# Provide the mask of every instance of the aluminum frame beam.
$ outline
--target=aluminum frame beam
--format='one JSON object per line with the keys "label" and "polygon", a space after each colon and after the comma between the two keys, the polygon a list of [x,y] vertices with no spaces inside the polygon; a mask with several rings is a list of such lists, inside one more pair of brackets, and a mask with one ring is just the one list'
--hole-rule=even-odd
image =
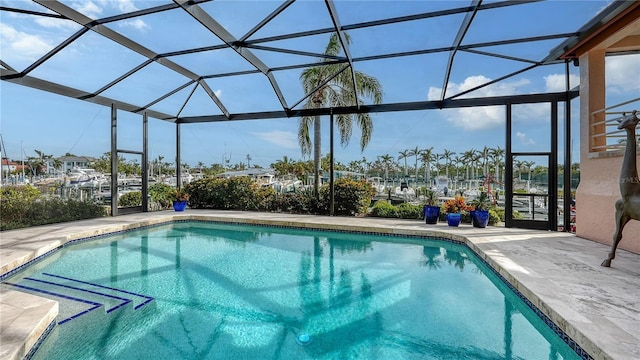
{"label": "aluminum frame beam", "polygon": [[[200,80],[200,76],[166,58],[161,58],[158,54],[136,42],[112,30],[104,25],[95,24],[94,20],[60,2],[55,1],[33,0],[35,2],[97,33],[137,53],[166,67],[183,76],[192,80]],[[216,105],[222,104],[215,94],[211,93],[212,99]],[[226,108],[222,107],[220,109],[225,115],[229,114]]]}
{"label": "aluminum frame beam", "polygon": [[286,0],[277,8],[268,15],[266,17],[239,39],[240,42],[243,43],[268,23],[276,17],[281,13],[287,8],[294,3],[295,0]]}
{"label": "aluminum frame beam", "polygon": [[355,98],[355,106],[359,108],[360,104],[359,97],[358,99],[357,83],[355,71],[353,64],[353,60],[349,50],[349,44],[347,40],[338,17],[338,13],[332,0],[325,0],[326,5],[331,19],[334,25],[335,31],[337,33],[340,44],[347,59],[350,69],[352,81],[353,91]]}
{"label": "aluminum frame beam", "polygon": [[283,94],[273,74],[271,69],[249,50],[243,46],[236,38],[197,4],[192,4],[190,0],[172,0],[190,15],[221,40],[230,48],[237,52],[243,58],[267,77],[274,91],[282,106],[285,110],[289,109]]}
{"label": "aluminum frame beam", "polygon": [[452,46],[452,50],[450,52],[446,69],[445,74],[441,97],[441,101],[444,101],[452,68],[454,59],[463,39],[467,32],[478,10],[478,8],[481,4],[483,0],[472,0],[472,6],[473,10],[466,13],[465,17],[461,24]]}
{"label": "aluminum frame beam", "polygon": [[579,91],[575,89],[568,92],[564,92],[533,94],[458,99],[443,102],[437,101],[425,101],[381,104],[375,105],[363,105],[358,108],[354,106],[328,108],[292,110],[288,112],[282,111],[273,111],[250,113],[233,114],[228,118],[218,115],[196,116],[183,117],[176,119],[180,123],[193,123],[250,120],[261,120],[283,118],[295,118],[305,116],[324,116],[334,114],[378,113],[423,110],[431,110],[447,108],[479,107],[512,104],[521,104],[570,100],[580,95]]}
{"label": "aluminum frame beam", "polygon": [[[17,72],[0,68],[0,73],[3,80],[20,85],[60,95],[90,102],[109,107],[114,103],[120,111],[121,110],[139,114],[144,108],[117,100],[102,96],[95,96],[90,93],[63,85],[30,76],[9,76],[17,74]],[[170,121],[176,117],[162,112],[151,110],[147,110],[151,117],[158,119]]]}

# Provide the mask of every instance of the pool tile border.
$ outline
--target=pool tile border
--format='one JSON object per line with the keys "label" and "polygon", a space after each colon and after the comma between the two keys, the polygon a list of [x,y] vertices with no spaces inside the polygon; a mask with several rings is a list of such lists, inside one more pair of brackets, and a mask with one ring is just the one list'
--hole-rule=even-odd
{"label": "pool tile border", "polygon": [[47,327],[43,332],[38,339],[32,346],[28,353],[24,356],[23,360],[31,360],[39,348],[53,330],[57,325],[57,323],[55,319],[47,326]]}
{"label": "pool tile border", "polygon": [[[179,223],[208,223],[238,225],[275,228],[307,230],[380,236],[438,240],[465,246],[512,291],[564,342],[583,360],[593,360],[594,358],[575,341],[512,284],[479,253],[464,240],[429,234],[413,234],[400,232],[368,231],[353,229],[338,229],[329,227],[309,226],[303,226],[291,224],[280,224],[256,221],[211,220],[187,217],[188,218],[174,218],[151,224],[140,224],[122,229],[69,240],[61,245],[11,270],[4,274],[0,274],[0,282],[4,282],[9,277],[67,246],[130,232]],[[28,355],[24,359],[30,359],[55,326],[55,320],[49,326],[30,350]]]}
{"label": "pool tile border", "polygon": [[163,222],[152,224],[144,224],[138,227],[131,228],[102,233],[102,234],[93,235],[69,240],[62,244],[30,260],[3,274],[0,274],[0,282],[4,282],[8,278],[28,267],[42,260],[65,247],[84,242],[96,240],[102,238],[121,234],[133,231],[156,227],[173,224],[175,221],[169,220]]}

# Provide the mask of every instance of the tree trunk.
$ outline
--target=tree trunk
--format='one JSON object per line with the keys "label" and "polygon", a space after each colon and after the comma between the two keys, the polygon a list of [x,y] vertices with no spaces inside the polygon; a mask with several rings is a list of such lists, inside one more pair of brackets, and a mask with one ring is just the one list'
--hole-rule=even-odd
{"label": "tree trunk", "polygon": [[321,120],[320,116],[316,116],[314,122],[314,194],[318,199],[319,195],[320,178],[321,164]]}

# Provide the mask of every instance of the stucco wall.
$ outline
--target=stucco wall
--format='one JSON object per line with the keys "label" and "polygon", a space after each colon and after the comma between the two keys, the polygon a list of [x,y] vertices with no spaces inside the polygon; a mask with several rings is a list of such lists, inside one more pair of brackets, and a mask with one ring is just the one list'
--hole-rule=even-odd
{"label": "stucco wall", "polygon": [[[576,234],[580,237],[611,245],[616,227],[615,218],[615,202],[621,198],[620,191],[620,177],[623,154],[622,150],[605,158],[601,152],[597,158],[592,155],[595,150],[592,146],[603,145],[605,141],[604,137],[593,138],[592,133],[604,133],[604,125],[592,125],[605,119],[605,114],[602,110],[606,108],[605,101],[606,94],[605,81],[605,49],[595,49],[580,56],[580,162],[581,180],[576,192]],[[640,253],[640,222],[632,219],[624,228],[622,240],[617,248]],[[640,156],[636,157],[640,164]],[[603,254],[603,261],[607,255]]]}
{"label": "stucco wall", "polygon": [[[621,198],[619,186],[620,172],[623,156],[616,157],[590,159],[583,156],[580,164],[581,172],[581,181],[576,192],[576,234],[581,237],[610,245],[612,244],[615,227],[615,202]],[[640,253],[640,221],[632,220],[624,227],[623,236],[618,248]],[[637,162],[640,163],[640,156],[637,156]],[[603,253],[603,260],[607,256]]]}

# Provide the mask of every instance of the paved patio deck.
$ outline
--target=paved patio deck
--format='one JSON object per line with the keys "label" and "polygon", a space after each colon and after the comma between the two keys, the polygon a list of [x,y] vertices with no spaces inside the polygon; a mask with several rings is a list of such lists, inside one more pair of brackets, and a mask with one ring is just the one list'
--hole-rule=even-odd
{"label": "paved patio deck", "polygon": [[[620,249],[610,269],[599,266],[610,248],[604,245],[565,233],[491,227],[479,229],[466,225],[452,229],[444,224],[428,225],[416,220],[314,216],[225,211],[188,210],[182,213],[169,211],[137,214],[36,227],[28,229],[0,232],[0,274],[5,274],[25,263],[71,240],[180,219],[190,219],[374,232],[394,234],[444,237],[463,241],[484,259],[539,309],[595,359],[632,360],[640,359],[640,256]],[[0,340],[2,344],[0,360],[22,359],[57,313],[57,303],[13,290],[3,289],[0,295]]]}

